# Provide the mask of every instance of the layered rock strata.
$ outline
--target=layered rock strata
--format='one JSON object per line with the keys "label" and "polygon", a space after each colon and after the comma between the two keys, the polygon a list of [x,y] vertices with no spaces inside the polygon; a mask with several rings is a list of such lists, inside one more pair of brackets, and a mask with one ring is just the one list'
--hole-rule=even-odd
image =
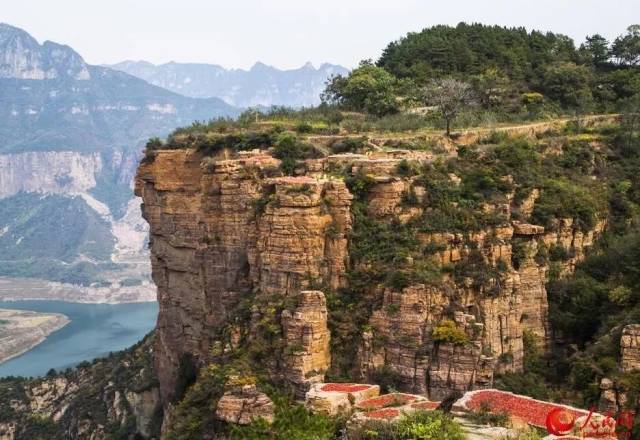
{"label": "layered rock strata", "polygon": [[[351,226],[350,207],[351,197],[343,181],[295,177],[268,177],[279,162],[270,156],[258,153],[231,159],[205,160],[194,151],[160,151],[153,162],[140,166],[135,192],[144,198],[143,215],[150,222],[153,277],[157,285],[160,310],[158,321],[158,355],[156,361],[163,399],[172,399],[180,366],[186,362],[197,364],[206,360],[215,337],[214,330],[227,319],[240,298],[251,294],[295,296],[314,283],[322,283],[335,288],[344,285],[347,260],[347,234]],[[306,354],[290,356],[287,367],[295,377],[292,382],[303,383],[308,372],[325,370],[330,355],[326,352],[327,333],[322,334],[322,315],[327,313],[320,294],[301,295],[301,308],[286,320],[287,339],[297,340]]]}
{"label": "layered rock strata", "polygon": [[261,418],[272,424],[274,418],[275,406],[269,397],[265,394],[258,391],[254,385],[249,385],[236,392],[228,391],[219,399],[216,409],[215,414],[218,419],[230,423],[243,425],[250,424],[252,421]]}
{"label": "layered rock strata", "polygon": [[324,294],[319,291],[304,291],[300,293],[299,304],[293,313],[286,311],[282,313],[282,323],[287,347],[285,357],[286,369],[284,375],[296,388],[302,391],[306,391],[311,383],[320,382],[324,379],[324,374],[330,367],[331,362],[330,345],[330,335],[327,326],[327,315],[326,300]]}
{"label": "layered rock strata", "polygon": [[621,363],[620,367],[623,372],[630,372],[636,370],[640,370],[640,325],[638,324],[626,325],[623,330],[620,344],[621,352]]}
{"label": "layered rock strata", "polygon": [[[144,198],[143,213],[151,227],[152,266],[160,303],[156,363],[163,400],[167,402],[174,398],[177,378],[185,363],[197,367],[209,360],[218,329],[228,323],[241,299],[253,296],[267,301],[274,296],[296,299],[298,306],[277,317],[285,347],[282,363],[273,366],[275,375],[288,381],[301,393],[317,382],[331,365],[327,311],[323,292],[309,290],[318,285],[334,292],[349,286],[347,271],[354,268],[349,255],[349,238],[353,228],[353,196],[336,170],[367,177],[369,184],[364,195],[367,214],[372,221],[396,221],[406,226],[421,216],[428,205],[403,203],[408,193],[419,202],[425,200],[426,189],[420,180],[397,172],[407,160],[425,164],[432,160],[431,155],[397,151],[367,155],[345,154],[307,161],[296,177],[279,177],[279,161],[264,151],[229,153],[205,158],[194,150],[159,150],[139,168],[135,193]],[[391,372],[402,391],[429,394],[430,398],[442,399],[452,392],[491,387],[494,371],[521,371],[523,363],[523,335],[529,331],[543,348],[550,342],[546,285],[550,262],[539,258],[542,251],[555,246],[563,249],[568,257],[555,265],[559,276],[570,273],[605,225],[599,221],[591,231],[583,232],[569,219],[560,219],[550,228],[510,219],[512,211],[527,219],[540,192],[535,190],[517,206],[512,195],[483,209],[506,219],[501,225],[464,233],[417,233],[419,244],[431,253],[427,258],[443,267],[475,268],[476,274],[442,272],[440,281],[430,284],[414,283],[400,289],[371,285],[372,292],[379,292],[383,304],[375,307],[363,334],[359,350],[353,352],[360,378],[367,381],[381,371]],[[447,319],[453,319],[461,340],[436,340],[433,331]],[[410,256],[402,265],[408,267],[423,263]],[[459,185],[460,178],[451,174],[452,185]],[[255,311],[254,316],[264,318],[264,311]]]}

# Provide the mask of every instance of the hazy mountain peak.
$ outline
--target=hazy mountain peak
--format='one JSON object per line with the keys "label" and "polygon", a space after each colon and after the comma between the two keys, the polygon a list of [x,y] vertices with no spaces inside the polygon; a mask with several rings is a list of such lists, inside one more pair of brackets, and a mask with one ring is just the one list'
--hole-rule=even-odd
{"label": "hazy mountain peak", "polygon": [[274,68],[260,61],[258,61],[251,67],[250,71],[270,70],[274,70]]}
{"label": "hazy mountain peak", "polygon": [[90,78],[89,68],[80,55],[68,46],[46,41],[41,45],[32,36],[22,29],[2,23],[0,27],[0,78],[30,79],[34,80],[55,79],[63,77],[68,77],[78,80],[86,80]]}
{"label": "hazy mountain peak", "polygon": [[294,107],[311,106],[320,103],[319,95],[324,89],[326,81],[331,75],[349,72],[345,67],[324,63],[317,70],[311,61],[296,69],[279,69],[258,60],[249,70],[241,69],[226,69],[218,65],[210,64],[173,62],[159,65],[155,65],[142,61],[135,62],[125,61],[108,67],[139,77],[153,84],[190,97],[201,98],[217,97],[234,106],[243,107],[282,105]]}
{"label": "hazy mountain peak", "polygon": [[9,38],[14,37],[18,37],[31,40],[33,43],[37,44],[37,41],[30,35],[25,31],[19,28],[10,25],[5,23],[0,23],[0,44],[2,44]]}
{"label": "hazy mountain peak", "polygon": [[[137,149],[142,140],[151,136],[164,135],[175,127],[196,120],[205,120],[216,116],[237,114],[237,110],[218,99],[198,100],[185,97],[155,86],[125,72],[87,64],[80,55],[69,46],[50,41],[41,44],[25,31],[5,24],[0,24],[0,94],[3,104],[0,108],[0,152],[19,152],[33,150],[71,150],[108,151],[116,146]],[[156,68],[150,64],[146,67]]]}

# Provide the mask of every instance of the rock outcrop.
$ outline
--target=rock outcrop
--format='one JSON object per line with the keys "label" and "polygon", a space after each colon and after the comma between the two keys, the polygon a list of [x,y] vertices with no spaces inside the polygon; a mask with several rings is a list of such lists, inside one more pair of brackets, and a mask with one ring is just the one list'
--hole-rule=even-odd
{"label": "rock outcrop", "polygon": [[626,325],[623,330],[620,344],[621,352],[621,358],[620,367],[623,372],[630,372],[636,370],[640,370],[640,324]]}
{"label": "rock outcrop", "polygon": [[[176,379],[185,362],[197,367],[210,359],[211,347],[218,343],[215,330],[226,324],[241,300],[253,295],[262,302],[274,297],[293,298],[299,306],[277,317],[285,347],[282,361],[268,365],[275,377],[284,378],[302,394],[314,382],[321,381],[326,370],[336,366],[329,348],[331,311],[327,311],[323,292],[309,290],[317,285],[332,291],[349,288],[348,269],[357,269],[350,255],[354,202],[343,178],[335,177],[336,168],[368,179],[363,201],[370,221],[396,220],[406,226],[424,213],[424,203],[406,203],[407,197],[424,202],[426,191],[423,181],[397,170],[412,160],[416,166],[431,162],[431,155],[397,151],[367,155],[346,154],[308,160],[295,177],[279,177],[279,161],[264,151],[232,153],[224,151],[211,158],[189,149],[156,151],[139,167],[135,193],[144,198],[143,214],[150,224],[153,276],[159,290],[160,310],[156,362],[162,398],[166,402],[175,397]],[[443,272],[433,283],[412,283],[402,288],[370,285],[371,296],[379,295],[355,353],[357,374],[366,382],[381,372],[392,375],[402,391],[428,394],[432,398],[442,399],[452,392],[491,387],[494,371],[521,371],[523,364],[523,334],[529,331],[544,349],[550,341],[546,284],[550,265],[544,254],[552,247],[562,248],[566,257],[555,265],[560,277],[571,272],[604,227],[604,221],[585,233],[569,219],[560,219],[549,228],[525,222],[540,192],[534,191],[517,206],[512,195],[483,208],[485,212],[506,219],[497,226],[466,232],[417,233],[417,238],[429,260],[443,267],[458,267],[463,269]],[[445,320],[453,318],[460,340],[436,340],[434,330]],[[405,269],[423,263],[410,256],[401,263]],[[251,321],[256,322],[271,313],[255,309]],[[254,324],[246,323],[251,329],[247,337],[256,337]],[[460,178],[450,175],[451,184],[459,186]],[[517,211],[521,220],[511,222],[511,213]]]}
{"label": "rock outcrop", "polygon": [[[351,197],[343,181],[295,177],[268,177],[280,161],[262,153],[246,154],[234,159],[203,160],[202,156],[192,151],[159,151],[153,162],[140,166],[135,192],[144,198],[143,213],[150,224],[153,277],[159,290],[158,348],[157,367],[163,399],[173,397],[178,368],[188,358],[195,364],[206,360],[215,338],[214,329],[226,320],[240,299],[250,294],[296,296],[314,283],[322,283],[334,288],[344,285],[347,260],[347,234],[351,226],[350,207]],[[303,383],[305,374],[325,369],[329,356],[325,349],[329,337],[320,331],[322,310],[313,311],[313,301],[323,302],[317,294],[302,295],[301,307],[288,322],[288,339],[298,339],[307,355],[291,356],[288,366],[297,376],[292,382]],[[295,322],[298,313],[319,319],[310,328],[314,336],[305,336],[305,324]]]}
{"label": "rock outcrop", "polygon": [[310,383],[324,381],[324,374],[331,366],[330,335],[327,326],[327,317],[326,300],[324,294],[319,291],[301,291],[298,305],[293,313],[286,311],[282,313],[282,322],[286,344],[285,364],[286,364],[284,375],[303,395],[302,391],[306,392]]}
{"label": "rock outcrop", "polygon": [[248,385],[237,391],[227,391],[219,400],[216,409],[215,414],[218,419],[230,423],[244,425],[251,423],[255,419],[261,418],[265,420],[269,423],[272,423],[274,419],[275,406],[269,397],[265,394],[257,391],[255,385]]}
{"label": "rock outcrop", "polygon": [[305,404],[307,408],[316,413],[322,413],[330,415],[336,415],[342,413],[347,413],[352,410],[359,403],[379,396],[381,388],[377,385],[345,383],[314,383],[305,396]]}

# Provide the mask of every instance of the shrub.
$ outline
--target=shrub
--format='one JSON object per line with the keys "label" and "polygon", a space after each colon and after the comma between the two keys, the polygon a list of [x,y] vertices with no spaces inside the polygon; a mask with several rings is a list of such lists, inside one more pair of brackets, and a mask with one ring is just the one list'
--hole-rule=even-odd
{"label": "shrub", "polygon": [[415,163],[410,162],[403,158],[398,164],[396,168],[396,173],[401,176],[406,177],[410,177],[419,174]]}
{"label": "shrub", "polygon": [[404,206],[415,206],[419,205],[419,201],[417,196],[414,191],[409,190],[402,193],[401,198],[401,204]]}
{"label": "shrub", "polygon": [[382,421],[368,421],[356,429],[350,432],[349,440],[463,440],[465,437],[459,425],[450,416],[438,411],[424,412],[426,411],[416,411],[411,413],[405,414],[396,423],[390,423]]}
{"label": "shrub", "polygon": [[594,226],[597,214],[602,208],[600,203],[596,198],[598,195],[587,189],[579,186],[567,180],[561,179],[547,181],[539,198],[536,202],[532,215],[533,221],[550,227],[554,220],[561,218],[573,218],[577,226],[584,230],[588,230]]}
{"label": "shrub", "polygon": [[613,303],[619,306],[626,306],[630,304],[632,300],[633,293],[631,289],[625,286],[618,286],[609,292],[609,300]]}
{"label": "shrub", "polygon": [[548,250],[548,257],[550,261],[565,261],[571,258],[571,254],[564,246],[560,245],[552,245]]}
{"label": "shrub", "polygon": [[313,126],[309,123],[305,121],[298,123],[295,129],[296,132],[302,134],[312,133],[313,131]]}
{"label": "shrub", "polygon": [[366,137],[361,137],[359,138],[347,138],[339,139],[331,143],[330,148],[333,154],[349,153],[356,153],[360,150],[364,148],[366,141]]}
{"label": "shrub", "polygon": [[499,144],[503,143],[509,139],[509,135],[507,131],[499,131],[493,130],[487,137],[480,140],[480,143],[485,144]]}
{"label": "shrub", "polygon": [[346,177],[345,182],[349,190],[354,196],[357,200],[363,200],[366,196],[370,188],[375,184],[375,180],[372,176],[359,173],[354,175]]}
{"label": "shrub", "polygon": [[274,156],[281,160],[281,168],[284,174],[291,175],[293,174],[298,160],[304,159],[305,147],[301,145],[296,136],[290,133],[282,133],[277,139],[274,151]]}
{"label": "shrub", "polygon": [[452,343],[457,345],[461,345],[467,343],[469,339],[466,333],[462,329],[458,328],[455,322],[449,319],[445,319],[433,329],[432,336],[434,341],[439,342]]}
{"label": "shrub", "polygon": [[246,440],[278,439],[283,440],[293,439],[306,440],[331,440],[336,438],[340,430],[344,425],[344,419],[339,417],[330,417],[326,415],[312,413],[302,406],[295,403],[287,397],[275,392],[268,392],[276,407],[274,423],[270,425],[261,418],[246,426],[235,425],[231,426],[231,439]]}
{"label": "shrub", "polygon": [[161,149],[163,146],[163,142],[157,137],[152,137],[154,138],[150,138],[146,144],[146,149],[151,151],[154,150]]}

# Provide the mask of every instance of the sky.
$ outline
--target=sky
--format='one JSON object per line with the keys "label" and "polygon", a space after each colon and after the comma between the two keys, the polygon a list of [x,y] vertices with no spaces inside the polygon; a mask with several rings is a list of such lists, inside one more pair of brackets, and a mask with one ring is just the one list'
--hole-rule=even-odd
{"label": "sky", "polygon": [[599,33],[610,39],[624,32],[627,26],[640,22],[640,0],[316,0],[93,0],[1,0],[0,21],[22,28],[41,42],[49,40],[71,46],[91,64],[114,63],[125,60],[145,60],[160,64],[171,61],[213,63],[229,68],[248,68],[258,61],[281,68],[296,68],[309,61],[316,65],[327,62],[353,67],[362,59],[378,57],[386,45],[408,33],[438,24],[454,25],[462,21],[515,26],[567,34],[580,43],[586,35]]}

